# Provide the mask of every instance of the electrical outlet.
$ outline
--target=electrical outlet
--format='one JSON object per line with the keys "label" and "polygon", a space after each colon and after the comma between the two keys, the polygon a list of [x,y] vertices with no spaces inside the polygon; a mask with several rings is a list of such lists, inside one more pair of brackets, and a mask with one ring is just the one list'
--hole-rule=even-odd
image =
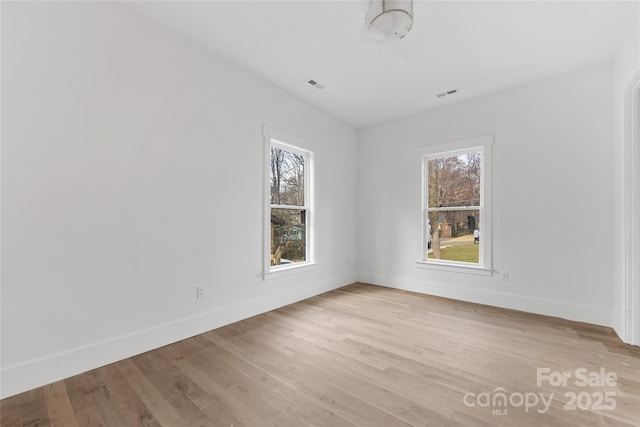
{"label": "electrical outlet", "polygon": [[501,273],[501,280],[505,282],[508,282],[509,280],[509,274],[508,272],[505,272]]}
{"label": "electrical outlet", "polygon": [[199,299],[204,299],[206,295],[205,294],[205,288],[202,286],[197,286],[196,289],[196,298]]}

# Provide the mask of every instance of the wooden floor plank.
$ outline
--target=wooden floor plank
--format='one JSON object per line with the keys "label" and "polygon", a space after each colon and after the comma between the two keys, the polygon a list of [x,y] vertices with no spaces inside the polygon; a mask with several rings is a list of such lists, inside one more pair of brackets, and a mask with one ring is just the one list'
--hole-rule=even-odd
{"label": "wooden floor plank", "polygon": [[47,410],[51,427],[78,427],[78,425],[67,392],[64,381],[59,381],[43,387]]}
{"label": "wooden floor plank", "polygon": [[169,403],[165,398],[163,393],[154,386],[151,382],[138,368],[130,359],[126,359],[115,364],[145,405],[162,426],[179,426],[188,423]]}
{"label": "wooden floor plank", "polygon": [[[640,347],[624,345],[610,328],[357,283],[257,316],[89,372],[0,401],[0,423],[2,427],[36,426],[191,427],[290,426],[372,426],[563,426],[640,426]],[[591,375],[603,370],[616,376],[614,385],[575,383],[580,369]],[[557,376],[566,371],[571,375],[566,384],[538,383],[538,369],[546,368]],[[593,408],[589,406],[607,391],[616,408]],[[542,399],[548,402],[525,407],[523,399]],[[511,399],[500,405],[500,394]]]}
{"label": "wooden floor plank", "polygon": [[[280,416],[293,420],[294,425],[348,425],[347,421],[325,408],[315,405],[313,400],[296,389],[290,381],[284,380],[276,373],[261,369],[257,364],[253,363],[241,354],[228,352],[230,351],[217,345],[213,341],[199,337],[197,339],[207,347],[210,361],[224,362],[229,368],[234,367],[237,373],[245,377],[238,382],[244,386],[243,393],[252,391],[266,401]],[[247,401],[238,400],[234,408],[243,413]],[[290,362],[280,358],[284,365],[288,366]],[[256,382],[252,388],[251,382]],[[258,381],[253,381],[249,379],[258,379]]]}
{"label": "wooden floor plank", "polygon": [[186,423],[203,416],[202,408],[207,406],[207,400],[205,394],[200,387],[166,359],[159,350],[132,357],[133,363],[139,368],[152,384],[158,389],[170,406],[178,412],[184,421]]}

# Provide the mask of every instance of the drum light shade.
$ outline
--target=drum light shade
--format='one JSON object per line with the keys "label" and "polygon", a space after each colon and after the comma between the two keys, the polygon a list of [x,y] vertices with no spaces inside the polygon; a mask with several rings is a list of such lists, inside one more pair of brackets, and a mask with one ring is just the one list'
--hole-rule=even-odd
{"label": "drum light shade", "polygon": [[413,0],[371,0],[368,13],[367,12],[368,31],[372,37],[378,40],[399,39],[405,37],[412,27],[413,23]]}

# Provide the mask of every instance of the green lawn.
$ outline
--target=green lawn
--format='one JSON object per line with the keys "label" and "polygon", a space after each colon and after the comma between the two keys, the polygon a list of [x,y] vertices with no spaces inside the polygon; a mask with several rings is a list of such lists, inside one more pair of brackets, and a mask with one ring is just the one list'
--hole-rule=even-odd
{"label": "green lawn", "polygon": [[[469,244],[471,245],[458,245],[445,248],[441,250],[441,258],[444,260],[457,261],[461,262],[478,263],[479,261],[479,245]],[[429,258],[433,259],[433,254],[429,252]]]}

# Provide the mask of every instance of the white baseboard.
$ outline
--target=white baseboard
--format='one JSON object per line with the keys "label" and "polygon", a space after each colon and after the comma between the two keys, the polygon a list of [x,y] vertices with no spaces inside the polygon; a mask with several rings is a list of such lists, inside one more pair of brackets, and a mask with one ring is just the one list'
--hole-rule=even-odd
{"label": "white baseboard", "polygon": [[612,327],[612,312],[601,307],[584,305],[513,294],[481,289],[473,289],[440,284],[426,281],[375,274],[359,274],[359,281],[376,285],[426,294],[498,307],[562,318],[569,320],[582,322],[605,326]]}
{"label": "white baseboard", "polygon": [[323,293],[354,282],[353,278],[340,277],[294,288],[289,288],[284,291],[245,301],[236,304],[178,320],[110,339],[6,367],[2,369],[0,376],[1,387],[0,397],[4,398],[75,375],[203,333],[240,320],[244,319]]}
{"label": "white baseboard", "polygon": [[625,324],[622,313],[618,312],[614,312],[612,318],[612,327],[620,339],[624,342],[628,342],[626,341],[627,335],[625,328]]}

